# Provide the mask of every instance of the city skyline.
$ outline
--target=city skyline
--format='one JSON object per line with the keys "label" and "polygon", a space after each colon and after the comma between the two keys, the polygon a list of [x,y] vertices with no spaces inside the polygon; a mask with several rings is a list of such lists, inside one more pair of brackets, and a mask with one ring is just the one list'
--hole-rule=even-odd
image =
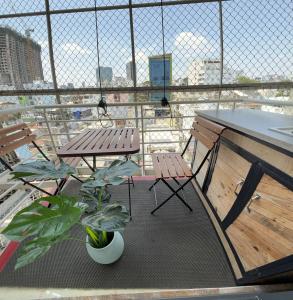
{"label": "city skyline", "polygon": [[25,36],[9,27],[0,27],[0,55],[1,59],[0,64],[0,85],[13,86],[17,88],[23,88],[24,84],[30,83],[36,80],[44,80],[41,56],[41,46],[30,37],[30,30],[27,30]]}
{"label": "city skyline", "polygon": [[[265,76],[274,74],[292,77],[292,51],[289,51],[290,35],[290,14],[288,10],[289,1],[271,1],[266,1],[266,6],[259,6],[264,8],[261,19],[255,18],[256,10],[246,8],[245,14],[241,13],[244,6],[238,1],[223,3],[224,38],[224,67],[236,71],[242,71],[246,75],[252,78]],[[186,77],[189,66],[197,59],[220,59],[220,46],[217,2],[193,4],[164,7],[166,52],[173,53],[173,80]],[[73,14],[51,15],[53,46],[57,79],[59,86],[72,82],[74,86],[80,87],[84,81],[86,86],[94,86],[96,82],[97,55],[93,13],[86,12]],[[117,11],[102,11],[99,15],[100,66],[112,66],[114,76],[127,78],[125,65],[132,60],[128,10],[124,9]],[[160,9],[156,7],[134,9],[135,53],[138,85],[142,85],[148,78],[148,56],[162,54],[162,38],[160,30]],[[49,58],[45,16],[8,19],[2,19],[0,25],[9,25],[23,34],[26,28],[33,28],[32,38],[42,46],[42,58],[45,80],[52,81]],[[52,1],[51,9],[64,8],[66,2]],[[270,6],[278,6],[283,18],[274,17],[274,10],[270,11]],[[79,1],[75,0],[70,2],[70,7],[85,6],[86,1]],[[125,1],[115,1],[109,4],[125,4]],[[270,24],[274,24],[274,31],[270,31]]]}

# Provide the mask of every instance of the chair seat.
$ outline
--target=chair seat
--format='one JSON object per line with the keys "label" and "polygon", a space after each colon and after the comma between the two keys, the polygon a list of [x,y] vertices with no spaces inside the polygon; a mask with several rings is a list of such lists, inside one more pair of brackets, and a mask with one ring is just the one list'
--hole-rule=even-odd
{"label": "chair seat", "polygon": [[176,153],[161,153],[157,154],[152,154],[152,159],[155,173],[156,179],[160,179],[164,178],[164,179],[180,177],[191,177],[192,175],[191,169],[189,167],[185,161],[180,154]]}

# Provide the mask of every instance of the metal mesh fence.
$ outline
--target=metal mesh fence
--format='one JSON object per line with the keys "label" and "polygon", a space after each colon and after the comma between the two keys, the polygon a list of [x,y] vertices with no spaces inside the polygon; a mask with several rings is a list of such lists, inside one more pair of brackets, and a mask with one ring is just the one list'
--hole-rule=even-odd
{"label": "metal mesh fence", "polygon": [[[156,82],[161,77],[163,63],[162,26],[162,13],[159,0],[143,0],[97,1],[98,36],[100,55],[100,68],[97,59],[97,39],[95,27],[95,1],[77,0],[73,1],[45,0],[33,1],[4,0],[0,7],[0,28],[10,26],[16,35],[25,37],[27,41],[35,41],[37,49],[32,55],[31,62],[43,70],[43,75],[34,75],[28,80],[32,89],[36,88],[41,89],[55,88],[54,81],[59,89],[99,88],[97,71],[99,67],[103,88],[125,88],[145,87],[161,85]],[[292,34],[290,23],[292,15],[292,2],[288,0],[266,1],[262,0],[252,1],[237,0],[233,1],[168,1],[163,1],[165,52],[171,56],[166,60],[169,65],[167,72],[167,84],[174,90],[179,86],[188,86],[195,87],[208,85],[233,84],[237,90],[237,84],[253,85],[259,83],[265,83],[278,82],[283,86],[292,87],[292,49],[290,45]],[[9,60],[19,69],[28,62],[16,58],[19,54],[13,54],[4,40],[10,38],[9,34],[2,34],[0,82],[2,91],[27,89],[23,84],[25,80],[18,81],[17,77],[21,77],[21,70],[12,71],[9,65],[5,70],[4,59]],[[34,86],[33,81],[41,80],[38,87]],[[52,48],[50,52],[49,46],[52,41]],[[39,63],[37,55],[42,57]],[[49,29],[47,21],[51,22]]]}
{"label": "metal mesh fence", "polygon": [[51,16],[52,24],[52,34],[54,55],[56,74],[58,86],[60,88],[88,86],[95,86],[96,81],[95,76],[95,68],[97,64],[95,31],[95,21],[93,13],[84,12],[86,13],[59,14]]}
{"label": "metal mesh fence", "polygon": [[45,9],[45,1],[41,0],[34,1],[26,0],[3,0],[1,1],[0,14],[2,15],[7,14],[11,14],[11,15],[19,13],[24,13],[37,12],[44,11]]}
{"label": "metal mesh fence", "polygon": [[251,1],[253,0],[243,1],[237,0],[223,3],[224,48],[224,61],[225,71],[224,82],[229,83],[234,81],[238,83],[261,82],[272,82],[292,80],[293,55],[292,44],[292,32],[290,23],[292,22],[292,1]]}

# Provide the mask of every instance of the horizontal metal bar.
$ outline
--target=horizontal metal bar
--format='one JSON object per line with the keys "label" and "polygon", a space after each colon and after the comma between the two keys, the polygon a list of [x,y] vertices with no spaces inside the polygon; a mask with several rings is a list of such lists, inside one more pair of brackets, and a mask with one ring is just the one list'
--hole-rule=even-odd
{"label": "horizontal metal bar", "polygon": [[[162,87],[149,86],[149,87],[141,86],[143,87],[105,87],[101,89],[96,87],[94,88],[79,88],[57,89],[42,89],[20,90],[0,90],[0,96],[13,96],[36,95],[67,95],[94,94],[107,93],[138,93],[149,92],[162,91]],[[218,91],[239,90],[262,89],[293,88],[293,82],[287,81],[289,82],[271,82],[259,83],[237,84],[208,85],[200,85],[178,86],[166,86],[166,91],[174,92],[195,91]]]}
{"label": "horizontal metal bar", "polygon": [[[79,122],[101,122],[99,121],[105,122],[110,121],[107,119],[84,119],[80,120],[48,120],[48,123],[56,123],[60,122],[62,123]],[[171,119],[171,117],[169,116],[167,117],[143,117],[144,120],[165,119]],[[135,120],[138,118],[111,118],[111,120],[115,121],[126,120]],[[193,116],[173,116],[172,119],[193,118],[195,117],[195,115]]]}
{"label": "horizontal metal bar", "polygon": [[[266,100],[243,99],[231,100],[198,100],[193,100],[173,102],[170,102],[170,105],[191,104],[195,104],[218,103],[252,103],[273,106],[293,106],[293,101]],[[95,108],[98,106],[95,104],[60,104],[56,105],[48,105],[30,106],[11,108],[5,109],[0,111],[0,115],[6,115],[19,113],[27,111],[30,111],[42,109],[50,109],[73,108],[79,108],[86,107],[91,108]],[[109,107],[124,107],[147,106],[161,106],[160,102],[129,102],[127,103],[108,103]],[[94,122],[100,120],[94,119],[84,119],[80,120],[66,120],[66,122]],[[116,118],[115,120],[135,120],[138,118]],[[174,116],[173,118],[187,118],[192,116],[182,116],[178,117]],[[63,120],[51,120],[49,122],[60,122]],[[154,119],[154,117],[142,117],[145,119]],[[38,120],[39,121],[29,122],[31,123],[41,122],[45,120]],[[162,119],[171,117],[159,117]],[[105,122],[108,119],[104,119]]]}
{"label": "horizontal metal bar", "polygon": [[[139,8],[156,7],[161,6],[161,2],[150,2],[148,3],[134,3],[131,5],[127,4],[123,5],[118,5],[96,6],[97,11],[119,10],[124,9],[129,9],[130,7],[135,8]],[[79,7],[80,8],[64,9],[55,9],[57,10],[52,9],[48,12],[50,15],[59,14],[80,13],[87,12],[94,12],[96,7]],[[213,2],[218,2],[218,0],[179,0],[177,1],[164,1],[162,6],[172,6],[186,4],[208,3]],[[35,12],[16,13],[8,14],[4,14],[0,15],[0,19],[11,18],[24,17],[39,16],[46,15],[46,11],[37,11]],[[225,1],[231,1],[229,0],[222,0]]]}
{"label": "horizontal metal bar", "polygon": [[[109,107],[124,107],[145,106],[161,106],[161,102],[159,101],[148,101],[144,102],[139,102],[111,103],[107,103],[108,108]],[[97,104],[88,104],[90,103],[85,104],[81,103],[82,104],[65,104],[43,105],[38,105],[34,106],[34,109],[65,108],[75,108],[90,107],[97,108]],[[169,103],[172,107],[172,105],[185,104],[199,104],[214,103],[218,103],[219,101],[218,99],[204,100],[199,100],[195,99],[193,100],[171,101]],[[221,103],[226,103],[241,102],[244,101],[240,99],[234,100],[236,99],[227,99],[225,100],[220,100]]]}
{"label": "horizontal metal bar", "polygon": [[15,107],[9,108],[1,110],[0,111],[0,115],[16,114],[17,113],[23,112],[29,110],[33,110],[34,108],[34,106],[19,106]]}
{"label": "horizontal metal bar", "polygon": [[169,132],[184,131],[190,131],[190,128],[186,129],[168,129],[152,130],[147,130],[149,129],[142,131],[139,132]]}
{"label": "horizontal metal bar", "polygon": [[[190,127],[189,129],[168,129],[152,130],[143,130],[145,131],[139,130],[140,133],[155,132],[171,132],[190,131]],[[52,133],[51,135],[54,136],[65,136],[69,134],[65,133]],[[49,134],[44,134],[42,135],[37,137],[41,138],[45,137],[50,136]],[[76,132],[72,133],[70,131],[69,135],[76,135],[80,134],[80,132]]]}
{"label": "horizontal metal bar", "polygon": [[[184,145],[187,141],[188,140],[183,141],[185,140],[181,141],[168,141],[152,142],[146,142],[145,140],[144,145],[160,144],[175,144],[184,143]],[[141,142],[140,144],[142,144]]]}
{"label": "horizontal metal bar", "polygon": [[9,18],[9,19],[13,18],[28,17],[37,16],[41,16],[46,15],[46,11],[41,11],[37,12],[32,12],[20,13],[6,14],[2,14],[0,15],[0,19],[5,19]]}
{"label": "horizontal metal bar", "polygon": [[271,100],[264,100],[266,101],[250,99],[245,99],[241,102],[246,103],[250,103],[266,105],[271,106],[293,106],[293,101],[289,101]]}

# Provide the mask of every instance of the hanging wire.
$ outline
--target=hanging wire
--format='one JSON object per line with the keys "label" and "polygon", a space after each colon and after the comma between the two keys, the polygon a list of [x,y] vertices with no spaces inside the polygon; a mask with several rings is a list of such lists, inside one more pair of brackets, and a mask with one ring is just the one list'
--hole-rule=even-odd
{"label": "hanging wire", "polygon": [[162,35],[163,53],[163,61],[164,81],[163,83],[164,93],[163,97],[161,101],[162,102],[162,106],[168,106],[168,101],[166,97],[166,83],[165,85],[166,77],[166,68],[165,47],[165,41],[164,24],[164,15],[163,4],[163,0],[161,0],[161,27]]}
{"label": "hanging wire", "polygon": [[[100,94],[100,99],[97,107],[98,117],[100,124],[103,128],[108,128],[113,126],[113,121],[107,111],[107,104],[106,100],[103,95],[102,90],[101,70],[100,65],[100,59],[99,40],[98,24],[97,7],[97,0],[94,0],[95,14],[95,22],[96,42],[97,59],[98,67],[99,82]],[[110,125],[104,125],[101,119],[102,117],[106,117],[110,121]],[[99,108],[102,108],[103,112],[101,115],[100,112]]]}
{"label": "hanging wire", "polygon": [[171,127],[173,124],[173,119],[172,110],[168,100],[166,96],[166,63],[165,44],[165,39],[164,20],[164,13],[163,4],[163,0],[161,0],[161,25],[162,37],[163,55],[163,67],[164,75],[163,90],[164,92],[163,97],[161,100],[161,106],[164,107],[169,107],[171,119]]}

